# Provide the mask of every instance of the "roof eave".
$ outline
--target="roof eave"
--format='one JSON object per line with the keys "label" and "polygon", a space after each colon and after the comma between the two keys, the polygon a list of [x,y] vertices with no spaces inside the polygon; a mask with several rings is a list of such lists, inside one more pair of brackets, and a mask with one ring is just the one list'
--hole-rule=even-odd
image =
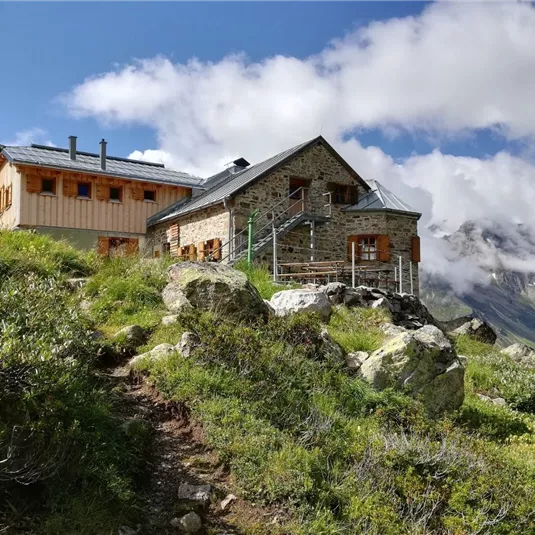
{"label": "roof eave", "polygon": [[348,213],[383,213],[387,212],[410,217],[415,217],[419,220],[421,218],[422,214],[418,212],[403,210],[399,210],[388,208],[364,209],[352,209],[349,207],[342,210]]}
{"label": "roof eave", "polygon": [[182,182],[176,182],[157,180],[137,175],[126,175],[118,173],[112,173],[106,170],[99,169],[95,170],[86,170],[63,166],[55,166],[31,162],[10,158],[8,153],[3,152],[3,154],[7,155],[10,162],[16,165],[20,165],[38,168],[44,167],[50,169],[56,169],[62,171],[69,171],[89,175],[98,175],[137,181],[148,182],[164,185],[169,185],[181,187],[203,189],[201,185],[194,185]]}

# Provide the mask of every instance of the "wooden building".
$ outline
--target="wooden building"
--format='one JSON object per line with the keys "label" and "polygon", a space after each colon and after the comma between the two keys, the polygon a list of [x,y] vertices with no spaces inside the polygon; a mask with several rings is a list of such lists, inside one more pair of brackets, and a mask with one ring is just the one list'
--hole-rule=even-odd
{"label": "wooden building", "polygon": [[100,154],[76,151],[76,137],[71,136],[69,150],[39,145],[33,145],[26,147],[0,146],[0,227],[11,229],[33,229],[60,238],[64,238],[81,248],[88,249],[97,248],[102,254],[113,254],[124,251],[135,251],[145,244],[147,233],[147,219],[177,201],[192,196],[192,192],[200,187],[201,179],[188,174],[166,169],[164,165],[122,158],[107,156],[105,140],[100,141]]}

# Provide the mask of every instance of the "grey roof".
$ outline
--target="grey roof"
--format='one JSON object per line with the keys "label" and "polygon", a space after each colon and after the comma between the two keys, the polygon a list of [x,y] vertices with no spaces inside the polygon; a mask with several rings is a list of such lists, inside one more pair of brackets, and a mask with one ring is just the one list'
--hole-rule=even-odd
{"label": "grey roof", "polygon": [[[262,175],[292,156],[305,147],[319,138],[315,138],[278,154],[246,169],[229,176],[225,171],[207,179],[208,185],[215,182],[215,184],[200,195],[191,199],[189,203],[184,204],[179,202],[172,206],[176,209],[164,214],[161,212],[151,217],[148,221],[148,225],[152,225],[158,223],[163,222],[212,205],[221,203],[224,199],[233,195],[253,182]],[[227,177],[227,180],[221,180]]]}
{"label": "grey roof", "polygon": [[398,197],[376,180],[368,180],[368,184],[371,186],[371,190],[365,195],[355,204],[345,209],[345,211],[387,211],[402,212],[420,216],[421,214],[414,210]]}
{"label": "grey roof", "polygon": [[35,166],[39,166],[110,176],[157,183],[189,187],[201,187],[202,179],[186,173],[167,169],[160,164],[109,156],[106,159],[106,171],[100,169],[100,158],[98,154],[77,151],[76,161],[70,160],[68,150],[64,149],[39,145],[29,146],[10,146],[0,147],[1,153],[11,162]]}

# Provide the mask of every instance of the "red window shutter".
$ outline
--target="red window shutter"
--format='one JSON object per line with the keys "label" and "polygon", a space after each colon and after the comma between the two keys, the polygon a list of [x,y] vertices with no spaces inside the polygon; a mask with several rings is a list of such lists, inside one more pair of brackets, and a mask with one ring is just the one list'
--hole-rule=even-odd
{"label": "red window shutter", "polygon": [[99,184],[97,184],[96,189],[96,198],[97,200],[108,201],[109,199],[109,188],[110,187]]}
{"label": "red window shutter", "polygon": [[132,185],[130,189],[131,197],[133,200],[142,201],[144,198],[144,194],[143,189],[134,185]]}
{"label": "red window shutter", "polygon": [[7,187],[7,207],[11,206],[12,202],[12,185],[9,185],[8,189]]}
{"label": "red window shutter", "polygon": [[135,238],[131,238],[127,240],[125,251],[127,255],[132,255],[137,253],[139,248],[139,240]]}
{"label": "red window shutter", "polygon": [[350,235],[347,242],[348,260],[351,261],[352,259],[352,243],[355,243],[355,259],[356,261],[360,260],[361,256],[361,252],[359,244],[360,240],[360,235]]}
{"label": "red window shutter", "polygon": [[98,240],[98,248],[97,250],[98,254],[106,256],[110,255],[109,254],[109,238],[107,237],[100,237],[99,235]]}
{"label": "red window shutter", "polygon": [[40,193],[41,191],[42,183],[41,178],[37,175],[26,175],[26,186],[27,192],[32,193]]}
{"label": "red window shutter", "polygon": [[390,262],[390,240],[388,235],[379,235],[377,238],[377,253],[378,253],[377,257],[380,262]]}
{"label": "red window shutter", "polygon": [[217,261],[221,260],[222,254],[221,245],[221,241],[218,237],[213,240],[213,256],[216,261]]}
{"label": "red window shutter", "polygon": [[68,179],[64,179],[63,182],[63,195],[69,197],[76,197],[78,192],[77,182],[73,180]]}
{"label": "red window shutter", "polygon": [[411,240],[411,260],[414,262],[420,262],[421,260],[420,243],[420,237],[418,236],[413,236]]}

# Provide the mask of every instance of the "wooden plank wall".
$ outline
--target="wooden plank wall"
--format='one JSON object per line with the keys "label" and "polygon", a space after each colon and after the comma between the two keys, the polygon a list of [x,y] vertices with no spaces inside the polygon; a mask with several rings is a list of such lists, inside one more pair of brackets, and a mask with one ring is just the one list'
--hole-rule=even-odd
{"label": "wooden plank wall", "polygon": [[[146,233],[146,219],[174,202],[188,195],[190,189],[176,186],[158,185],[99,176],[65,172],[47,169],[25,168],[22,173],[21,204],[21,217],[20,224],[26,226],[45,226],[142,234]],[[56,195],[52,196],[27,192],[26,175],[34,176],[37,172],[42,178],[56,178]],[[92,198],[88,200],[64,195],[63,180],[75,180],[92,183]],[[123,187],[122,203],[96,199],[96,186]],[[156,191],[156,202],[141,201],[135,191],[144,186]]]}
{"label": "wooden plank wall", "polygon": [[17,172],[16,168],[0,157],[0,189],[11,187],[11,206],[0,213],[0,228],[6,228],[11,229],[18,225],[20,210],[20,176]]}

